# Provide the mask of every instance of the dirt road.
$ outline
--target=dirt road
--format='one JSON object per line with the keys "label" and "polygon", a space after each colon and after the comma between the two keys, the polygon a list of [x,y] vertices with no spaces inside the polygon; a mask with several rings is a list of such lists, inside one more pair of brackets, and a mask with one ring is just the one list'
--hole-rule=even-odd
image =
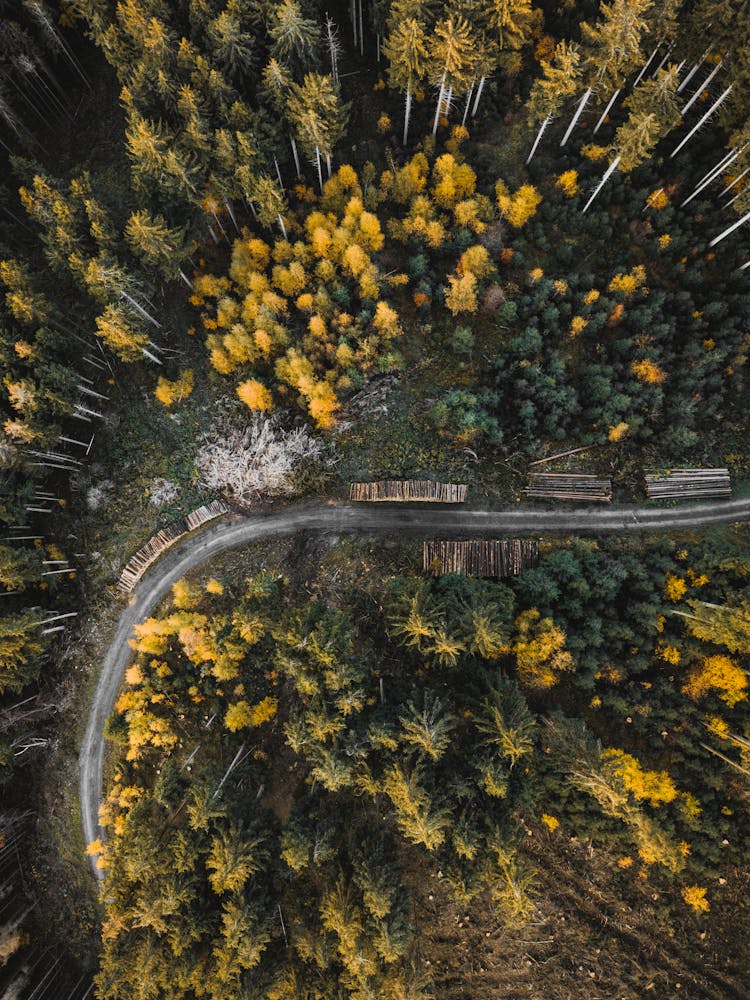
{"label": "dirt road", "polygon": [[[603,509],[536,510],[528,506],[492,511],[481,511],[429,506],[425,504],[356,506],[342,503],[320,503],[286,508],[276,513],[248,517],[230,516],[187,538],[166,552],[136,587],[120,617],[116,633],[105,658],[91,704],[87,726],[80,753],[80,803],[85,840],[87,844],[101,835],[97,816],[102,787],[105,721],[113,708],[131,652],[127,640],[132,637],[134,625],[148,617],[173,584],[190,571],[223,551],[262,539],[304,532],[351,533],[399,536],[485,537],[527,533],[597,534],[607,532],[677,531],[694,527],[750,519],[750,498],[671,508],[610,507]],[[92,856],[92,867],[98,879],[102,876]]]}

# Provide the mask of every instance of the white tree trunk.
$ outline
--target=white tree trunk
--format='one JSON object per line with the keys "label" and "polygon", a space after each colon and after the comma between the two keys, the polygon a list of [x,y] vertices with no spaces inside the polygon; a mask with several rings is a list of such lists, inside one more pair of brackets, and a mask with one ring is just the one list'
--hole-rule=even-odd
{"label": "white tree trunk", "polygon": [[284,238],[286,240],[288,239],[287,232],[283,218],[279,212],[277,219]]}
{"label": "white tree trunk", "polygon": [[224,203],[236,231],[239,235],[240,231],[237,223],[233,209],[232,203],[228,198],[224,197]]}
{"label": "white tree trunk", "polygon": [[299,158],[295,139],[290,136],[290,142],[293,154],[295,165],[297,177],[301,177],[301,172]]}
{"label": "white tree trunk", "polygon": [[723,65],[723,60],[720,60],[703,83],[697,90],[682,110],[681,113],[683,117],[686,115],[696,100],[698,100],[703,93],[708,87]]}
{"label": "white tree trunk", "polygon": [[486,80],[486,76],[481,76],[474,104],[472,111],[472,117],[476,116],[484,87]]}
{"label": "white tree trunk", "polygon": [[617,167],[618,167],[621,157],[618,155],[608,168],[599,184],[583,209],[583,214],[587,211]]}
{"label": "white tree trunk", "polygon": [[611,97],[595,127],[592,134],[596,134],[604,122],[608,115],[621,91],[620,89],[617,89]]}
{"label": "white tree trunk", "polygon": [[652,74],[652,79],[656,78],[659,71],[664,65],[671,54],[674,46],[674,42],[668,46],[667,51],[662,59]]}
{"label": "white tree trunk", "polygon": [[464,113],[462,119],[462,126],[466,126],[465,125],[471,102],[472,95],[474,88],[474,81],[473,81],[467,93],[467,96]]}
{"label": "white tree trunk", "polygon": [[326,163],[327,169],[328,179],[331,179],[332,175],[331,158],[331,154],[327,152],[326,155]]}
{"label": "white tree trunk", "polygon": [[560,144],[561,148],[565,146],[587,103],[593,91],[589,87],[584,94],[581,100],[570,124]]}
{"label": "white tree trunk", "polygon": [[276,157],[274,155],[274,161],[276,172],[280,187],[282,192],[286,191],[285,190],[278,162]]}
{"label": "white tree trunk", "polygon": [[633,90],[637,86],[640,81],[647,70],[658,50],[659,46],[657,46],[651,53],[648,59],[644,64],[639,73],[633,85]]}
{"label": "white tree trunk", "polygon": [[440,83],[435,115],[432,134],[435,138],[437,130],[443,98],[445,79],[446,74],[444,70]]}
{"label": "white tree trunk", "polygon": [[731,154],[726,157],[701,180],[689,197],[682,202],[680,207],[684,207],[713,182],[723,171],[727,169],[742,152],[744,147],[731,152]]}
{"label": "white tree trunk", "polygon": [[738,183],[750,172],[750,168],[746,168],[744,171],[729,184],[727,186],[721,194],[721,197],[725,196]]}
{"label": "white tree trunk", "polygon": [[537,134],[529,156],[526,162],[527,166],[530,163],[536,151],[543,134],[552,119],[552,116],[548,115],[541,124]]}
{"label": "white tree trunk", "polygon": [[709,246],[713,247],[723,240],[726,237],[732,233],[749,220],[750,220],[750,212],[748,212],[719,235],[710,242]]}
{"label": "white tree trunk", "polygon": [[412,96],[410,87],[407,85],[406,93],[405,112],[403,143],[406,148],[407,143],[412,101]]}
{"label": "white tree trunk", "polygon": [[711,49],[710,46],[704,53],[701,59],[693,66],[677,89],[677,94],[681,93],[701,67],[710,53]]}
{"label": "white tree trunk", "polygon": [[159,323],[128,294],[122,287],[120,290],[120,297],[126,299],[141,316],[158,328],[161,328],[161,324]]}
{"label": "white tree trunk", "polygon": [[315,150],[316,154],[316,162],[319,181],[320,189],[322,194],[323,188],[322,170],[321,163],[321,155],[319,147],[316,146]]}
{"label": "white tree trunk", "polygon": [[703,125],[719,107],[733,89],[733,85],[730,84],[699,121],[688,134],[680,143],[670,155],[672,159],[687,143],[692,137]]}

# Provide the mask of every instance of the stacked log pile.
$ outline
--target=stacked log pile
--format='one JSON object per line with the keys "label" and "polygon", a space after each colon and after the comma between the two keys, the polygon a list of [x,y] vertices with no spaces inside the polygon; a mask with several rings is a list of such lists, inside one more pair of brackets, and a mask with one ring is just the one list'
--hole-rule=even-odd
{"label": "stacked log pile", "polygon": [[215,500],[210,503],[202,506],[188,515],[185,519],[174,523],[159,531],[131,557],[121,575],[116,588],[123,593],[130,593],[150,566],[158,559],[163,552],[186,534],[213,519],[227,512],[230,508],[221,500]]}
{"label": "stacked log pile", "polygon": [[573,473],[530,473],[528,486],[524,488],[524,494],[530,499],[546,499],[569,500],[583,502],[612,502],[612,484],[610,479],[600,478],[594,475]]}
{"label": "stacked log pile", "polygon": [[538,560],[538,544],[535,540],[519,539],[502,540],[426,541],[423,547],[423,572],[438,576],[450,573],[458,573],[469,576],[500,578],[518,575],[527,569],[534,567]]}
{"label": "stacked log pile", "polygon": [[662,474],[650,474],[645,476],[647,495],[649,499],[675,499],[726,498],[731,496],[731,485],[729,473],[725,467],[714,469],[674,469]]}
{"label": "stacked log pile", "polygon": [[386,480],[367,483],[359,482],[350,484],[350,500],[370,502],[407,502],[411,501],[445,503],[462,503],[467,499],[468,487],[462,484],[444,483],[426,480]]}
{"label": "stacked log pile", "polygon": [[207,504],[200,507],[188,515],[185,519],[188,531],[194,530],[211,520],[228,512],[229,508],[223,500],[217,499]]}

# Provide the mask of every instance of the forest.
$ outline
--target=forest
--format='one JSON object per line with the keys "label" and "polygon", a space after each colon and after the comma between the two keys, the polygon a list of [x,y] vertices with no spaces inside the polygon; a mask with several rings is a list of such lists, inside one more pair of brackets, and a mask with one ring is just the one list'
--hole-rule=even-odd
{"label": "forest", "polygon": [[342,505],[353,480],[424,479],[469,485],[469,510],[549,509],[523,493],[533,471],[607,478],[614,507],[643,508],[649,475],[680,469],[726,467],[736,500],[750,496],[747,359],[750,354],[750,5],[736,0],[335,0],[0,0],[0,896],[0,998],[380,998],[746,996],[750,968],[737,945],[747,928],[750,606],[747,522],[628,535],[537,532],[539,564],[503,581],[424,573],[416,542],[325,535],[256,544],[187,575],[135,630],[132,661],[108,723],[100,838],[83,842],[77,755],[99,675],[127,602],[116,583],[140,547],[217,500],[238,520],[305,505]]}

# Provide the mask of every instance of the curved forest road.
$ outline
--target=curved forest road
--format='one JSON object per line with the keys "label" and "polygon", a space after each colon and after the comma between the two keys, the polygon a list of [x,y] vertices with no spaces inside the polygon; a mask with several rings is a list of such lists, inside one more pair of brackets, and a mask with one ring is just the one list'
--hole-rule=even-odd
{"label": "curved forest road", "polygon": [[[523,506],[493,511],[469,510],[421,504],[356,506],[345,503],[316,503],[285,508],[276,513],[227,517],[190,536],[167,551],[136,587],[120,617],[115,634],[102,666],[90,708],[79,759],[81,816],[86,844],[102,835],[97,819],[102,788],[105,721],[112,711],[131,652],[128,641],[136,624],[146,618],[167,594],[174,583],[190,571],[223,551],[262,539],[304,532],[340,534],[470,537],[517,534],[633,532],[678,530],[720,523],[750,520],[750,498],[667,508],[610,507],[603,509],[546,510]],[[92,867],[97,878],[103,877],[92,856]]]}

